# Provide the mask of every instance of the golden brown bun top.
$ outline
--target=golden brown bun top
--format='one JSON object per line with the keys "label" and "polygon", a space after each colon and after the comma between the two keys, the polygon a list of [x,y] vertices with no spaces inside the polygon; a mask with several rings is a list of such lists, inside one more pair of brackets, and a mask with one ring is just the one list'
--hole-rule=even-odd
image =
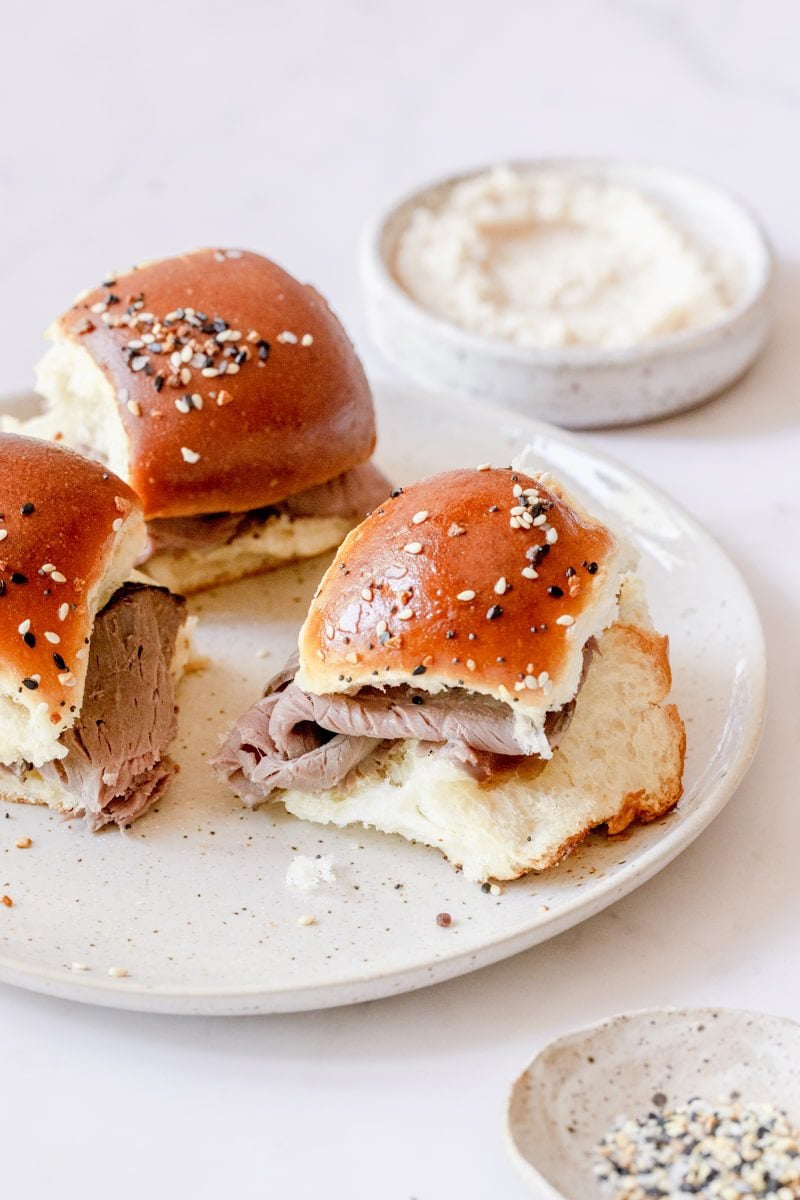
{"label": "golden brown bun top", "polygon": [[51,443],[9,434],[0,434],[0,661],[4,683],[29,701],[32,697],[50,707],[53,724],[65,719],[76,696],[80,697],[86,670],[86,648],[94,616],[88,605],[90,594],[104,575],[122,524],[141,509],[136,495],[124,482],[96,463]]}
{"label": "golden brown bun top", "polygon": [[[408,683],[429,690],[458,685],[530,708],[548,708],[547,699],[567,675],[578,681],[583,644],[594,632],[598,597],[609,592],[610,577],[617,568],[617,543],[609,531],[534,478],[509,468],[457,470],[416,483],[393,495],[347,537],[322,582],[300,636],[301,680],[314,692],[353,691],[357,686]],[[611,603],[617,592],[612,582]]]}
{"label": "golden brown bun top", "polygon": [[60,321],[56,332],[71,337],[88,351],[113,385],[130,446],[129,481],[142,498],[146,518],[246,510],[267,505],[324,482],[369,459],[374,447],[375,431],[371,393],[360,362],[338,319],[315,289],[299,282],[269,260],[254,253],[208,249],[143,265],[82,296]]}

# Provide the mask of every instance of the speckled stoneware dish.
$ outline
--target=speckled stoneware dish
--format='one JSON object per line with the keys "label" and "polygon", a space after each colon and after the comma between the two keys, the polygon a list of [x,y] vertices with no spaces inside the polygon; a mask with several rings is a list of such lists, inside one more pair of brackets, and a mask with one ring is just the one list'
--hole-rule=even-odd
{"label": "speckled stoneware dish", "polygon": [[479,335],[432,315],[411,298],[395,278],[392,267],[398,241],[416,207],[436,203],[455,184],[491,168],[485,167],[443,180],[412,194],[370,223],[362,238],[360,264],[366,305],[373,339],[395,367],[422,385],[442,391],[477,396],[489,402],[571,428],[590,428],[652,420],[693,406],[720,393],[746,371],[763,348],[771,324],[772,254],[758,223],[734,197],[705,180],[660,166],[600,160],[546,159],[510,164],[518,167],[552,169],[578,177],[627,185],[650,195],[681,229],[701,246],[738,258],[743,276],[738,301],[716,322],[630,348],[612,349],[577,347],[538,350]]}
{"label": "speckled stoneware dish", "polygon": [[512,1087],[507,1116],[508,1139],[515,1166],[539,1200],[592,1200],[603,1196],[592,1170],[595,1147],[620,1115],[638,1117],[654,1108],[653,1096],[668,1108],[680,1106],[696,1096],[714,1103],[738,1092],[744,1103],[768,1103],[784,1109],[794,1124],[800,1126],[800,1025],[784,1018],[726,1009],[657,1009],[621,1015],[548,1044],[533,1060]]}
{"label": "speckled stoneware dish", "polygon": [[[248,812],[214,779],[205,762],[225,728],[252,703],[289,653],[325,563],[316,561],[198,596],[190,606],[199,619],[196,642],[208,665],[182,685],[176,753],[182,772],[164,800],[127,834],[90,835],[80,823],[66,823],[46,811],[16,806],[0,811],[0,891],[13,897],[14,908],[0,907],[0,979],[54,994],[117,1007],[187,1013],[241,1013],[297,1010],[374,999],[462,974],[543,941],[606,907],[660,870],[704,829],[733,793],[756,748],[764,704],[764,649],[758,617],[741,577],[713,540],[665,496],[577,442],[535,422],[495,416],[467,399],[449,411],[413,388],[377,387],[381,467],[399,484],[448,468],[490,460],[503,465],[528,443],[537,459],[586,496],[593,509],[624,525],[639,549],[657,626],[670,634],[676,699],[687,723],[686,795],[676,813],[619,841],[594,837],[557,869],[506,887],[497,897],[468,882],[432,850],[371,832],[328,829],[294,820],[277,807]],[[337,880],[305,893],[286,887],[286,871],[296,854],[331,856]],[[445,910],[453,925],[442,929],[434,918]],[[16,839],[32,837],[31,849],[15,850]],[[111,966],[127,970],[126,977],[109,977]]]}

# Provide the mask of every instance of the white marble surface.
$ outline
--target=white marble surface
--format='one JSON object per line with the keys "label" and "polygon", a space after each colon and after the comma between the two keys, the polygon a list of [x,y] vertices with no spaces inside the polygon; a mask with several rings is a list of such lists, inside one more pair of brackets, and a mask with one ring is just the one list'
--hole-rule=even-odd
{"label": "white marble surface", "polygon": [[349,324],[374,373],[384,368],[366,343],[353,260],[357,231],[376,205],[438,173],[494,158],[561,151],[646,156],[703,172],[735,188],[762,214],[782,260],[778,322],[767,356],[734,393],[695,413],[650,428],[600,434],[595,440],[678,495],[726,545],[747,576],[765,617],[771,657],[771,714],[761,752],[745,786],[709,832],[656,880],[594,921],[512,961],[429,991],[360,1008],[294,1017],[214,1021],[141,1017],[72,1006],[10,989],[0,990],[4,1193],[26,1198],[164,1195],[404,1200],[523,1196],[504,1156],[500,1120],[508,1081],[536,1047],[550,1036],[625,1008],[666,1003],[740,1005],[800,1017],[797,714],[800,697],[800,265],[797,45],[800,11],[792,1],[544,0],[257,3],[168,2],[122,9],[92,0],[69,6],[50,2],[5,9],[0,80],[0,318],[4,389],[27,385],[41,329],[78,287],[109,267],[203,243],[243,244],[265,251],[326,290]]}

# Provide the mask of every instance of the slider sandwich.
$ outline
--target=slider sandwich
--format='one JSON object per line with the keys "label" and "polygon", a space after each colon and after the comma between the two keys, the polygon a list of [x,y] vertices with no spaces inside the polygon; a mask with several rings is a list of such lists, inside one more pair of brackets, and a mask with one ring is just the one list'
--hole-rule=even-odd
{"label": "slider sandwich", "polygon": [[555,865],[596,826],[617,834],[635,820],[654,821],[679,802],[685,745],[684,726],[675,705],[664,703],[671,685],[667,640],[654,631],[629,547],[548,479],[509,468],[451,471],[397,491],[349,534],[323,578],[300,633],[298,654],[269,685],[263,698],[238,720],[212,762],[219,776],[250,806],[277,801],[300,818],[342,826],[360,824],[438,848],[472,880],[511,879]]}
{"label": "slider sandwich", "polygon": [[187,593],[331,550],[389,488],[370,460],[376,440],[372,396],[361,365],[344,330],[321,296],[260,255],[237,251],[203,250],[142,265],[82,295],[47,333],[53,344],[37,368],[37,388],[46,402],[43,414],[21,425],[6,423],[6,427],[69,445],[104,464],[129,483],[142,500],[149,536],[142,569],[153,579]]}
{"label": "slider sandwich", "polygon": [[175,769],[165,752],[176,730],[175,687],[188,656],[185,601],[162,588],[128,581],[148,537],[140,504],[132,489],[105,468],[51,443],[0,433],[0,799],[42,805],[72,817],[84,816],[93,831],[111,823],[123,827],[141,815],[161,796]]}

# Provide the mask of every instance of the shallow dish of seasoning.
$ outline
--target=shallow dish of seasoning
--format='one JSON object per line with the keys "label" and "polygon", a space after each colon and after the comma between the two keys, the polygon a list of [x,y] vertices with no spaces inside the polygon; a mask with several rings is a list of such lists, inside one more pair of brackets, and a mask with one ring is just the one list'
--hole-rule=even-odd
{"label": "shallow dish of seasoning", "polygon": [[[536,1197],[557,1200],[597,1200],[618,1196],[620,1187],[627,1184],[630,1196],[762,1196],[790,1200],[799,1194],[798,1130],[800,1126],[800,1025],[785,1018],[736,1010],[699,1008],[650,1010],[620,1015],[553,1041],[540,1051],[512,1086],[507,1113],[508,1142],[515,1166]],[[730,1185],[728,1175],[742,1191],[714,1191],[714,1186]],[[781,1180],[792,1179],[788,1195],[780,1191]],[[697,1175],[685,1178],[690,1155]]]}
{"label": "shallow dish of seasoning", "polygon": [[[692,407],[718,394],[743,375],[763,349],[771,322],[772,254],[758,222],[737,199],[708,181],[665,167],[608,160],[548,159],[484,168],[440,181],[412,194],[375,218],[363,235],[360,258],[363,289],[372,336],[393,366],[416,382],[441,392],[468,395],[567,427],[589,428],[651,420]],[[489,278],[467,280],[485,321],[473,320],[466,297],[460,295],[452,306],[456,316],[447,317],[443,281],[435,278],[437,268],[457,277],[468,257],[473,275],[485,261],[486,246],[475,245],[475,230],[455,224],[451,236],[440,236],[436,220],[457,189],[480,187],[484,180],[508,177],[556,178],[567,188],[584,188],[609,210],[599,215],[607,224],[616,218],[612,197],[620,195],[620,244],[650,222],[650,236],[661,236],[660,259],[651,269],[635,254],[637,287],[679,290],[682,282],[670,268],[670,256],[685,248],[699,263],[712,263],[727,292],[723,304],[696,305],[683,317],[667,305],[655,334],[635,314],[646,306],[634,292],[617,307],[627,310],[630,339],[615,337],[600,311],[602,298],[587,294],[579,322],[539,321],[539,331],[525,330],[502,307],[525,291],[526,279],[508,278],[519,261],[534,285],[560,249],[524,264],[526,249],[513,209],[500,220],[482,196],[473,203],[486,228],[501,241],[499,266]],[[593,248],[606,255],[608,239],[604,225],[594,232],[585,197],[578,195],[567,215],[553,226],[561,240],[575,212],[578,231],[597,235],[568,248],[574,275]],[[415,238],[426,273],[417,290],[409,285],[409,237]],[[606,282],[614,280],[613,262],[602,265]],[[541,209],[558,204],[545,196]],[[535,237],[542,232],[528,219]],[[659,295],[649,297],[658,309]]]}
{"label": "shallow dish of seasoning", "polygon": [[[704,831],[737,788],[756,750],[764,711],[765,667],[762,631],[752,599],[736,568],[712,538],[670,499],[623,467],[548,426],[502,414],[487,428],[485,406],[466,398],[455,413],[409,385],[376,387],[380,466],[395,485],[472,463],[507,464],[525,448],[602,518],[623,528],[638,550],[655,624],[670,636],[674,699],[686,721],[688,738],[684,796],[675,812],[620,839],[595,835],[554,869],[504,886],[471,884],[434,851],[368,830],[338,830],[298,821],[272,806],[249,812],[218,782],[207,764],[225,730],[261,694],[265,679],[285,663],[327,561],[316,560],[191,597],[200,665],[178,692],[179,715],[174,754],[181,771],[164,800],[125,833],[94,834],[45,810],[11,804],[2,810],[0,905],[0,980],[75,1000],[143,1011],[236,1014],[304,1010],[375,999],[455,977],[531,947],[592,916],[652,877]],[[695,589],[705,598],[695,612],[686,599]]]}

